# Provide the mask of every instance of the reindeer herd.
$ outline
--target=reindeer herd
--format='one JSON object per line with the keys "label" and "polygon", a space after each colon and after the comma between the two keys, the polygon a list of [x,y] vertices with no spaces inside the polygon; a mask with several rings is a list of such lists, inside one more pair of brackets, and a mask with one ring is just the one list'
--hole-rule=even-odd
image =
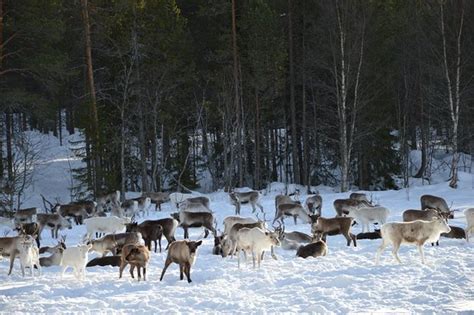
{"label": "reindeer herd", "polygon": [[[376,253],[376,264],[386,246],[392,244],[392,254],[397,261],[401,262],[397,252],[402,244],[412,244],[418,247],[422,263],[426,263],[422,246],[427,242],[438,244],[440,236],[469,240],[469,234],[474,231],[474,207],[464,211],[467,224],[467,229],[448,225],[448,220],[454,217],[445,200],[437,196],[425,195],[421,197],[421,209],[408,209],[402,213],[403,222],[387,222],[390,212],[386,207],[375,205],[363,193],[352,193],[348,199],[336,199],[333,204],[335,212],[333,217],[322,217],[323,198],[318,194],[310,195],[303,204],[296,198],[279,194],[275,198],[275,212],[271,228],[268,228],[265,212],[259,201],[260,193],[256,191],[229,193],[229,201],[235,208],[235,215],[226,216],[223,222],[223,233],[217,229],[217,221],[210,207],[210,201],[208,197],[179,193],[145,193],[140,197],[120,202],[120,191],[99,197],[94,201],[80,201],[63,205],[58,204],[51,207],[51,213],[41,213],[38,208],[18,209],[11,218],[0,217],[0,224],[17,231],[17,236],[0,237],[0,256],[10,257],[9,276],[13,269],[15,258],[19,257],[23,277],[27,266],[33,277],[35,268],[40,275],[43,267],[61,266],[61,278],[68,268],[72,268],[77,279],[84,279],[87,267],[113,266],[119,268],[119,279],[129,264],[132,279],[136,268],[138,280],[146,279],[147,267],[152,257],[152,244],[155,252],[162,252],[161,238],[167,239],[167,255],[160,279],[162,280],[169,265],[175,263],[179,265],[181,281],[186,275],[187,281],[191,282],[191,267],[196,260],[198,248],[202,245],[202,240],[195,241],[189,240],[189,228],[204,228],[204,238],[211,232],[214,237],[213,254],[224,258],[237,255],[237,264],[240,269],[242,253],[246,261],[251,254],[254,268],[260,266],[266,252],[270,252],[272,259],[278,259],[273,248],[280,247],[284,250],[294,250],[296,256],[304,258],[324,256],[328,254],[327,236],[342,235],[347,241],[347,246],[357,246],[357,240],[370,239],[383,239]],[[161,203],[170,202],[178,211],[166,218],[136,222],[135,218],[147,215],[152,203],[161,212]],[[59,235],[59,231],[72,228],[73,224],[85,226],[86,232],[78,246],[66,246],[66,235]],[[284,218],[292,217],[296,225],[298,219],[310,225],[311,235],[296,231],[286,232]],[[45,228],[51,230],[51,237],[58,240],[55,246],[40,246],[40,240]],[[249,203],[256,217],[240,217],[241,205]],[[184,240],[176,240],[175,233],[178,227],[183,228]],[[362,225],[362,233],[352,234],[352,227],[356,224]],[[89,252],[96,252],[100,256],[89,260]],[[376,224],[381,228],[370,231],[372,224]]]}

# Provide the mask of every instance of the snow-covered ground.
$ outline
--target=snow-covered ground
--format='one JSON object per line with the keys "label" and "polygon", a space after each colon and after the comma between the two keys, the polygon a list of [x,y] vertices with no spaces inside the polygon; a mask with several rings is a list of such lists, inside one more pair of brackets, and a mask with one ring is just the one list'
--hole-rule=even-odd
{"label": "snow-covered ground", "polygon": [[[278,260],[273,260],[267,255],[260,269],[253,269],[250,261],[238,270],[237,260],[211,255],[213,241],[209,236],[199,250],[197,260],[191,271],[193,282],[179,281],[178,265],[171,265],[163,281],[158,281],[167,253],[153,253],[147,275],[149,280],[138,282],[130,278],[127,271],[119,281],[117,267],[94,267],[87,270],[86,281],[77,281],[70,270],[61,281],[58,267],[43,268],[43,276],[32,279],[28,276],[23,279],[17,260],[12,275],[7,277],[8,258],[0,262],[0,312],[48,313],[52,312],[105,313],[155,313],[216,312],[257,313],[290,312],[334,313],[403,312],[474,313],[474,243],[467,244],[465,240],[440,239],[440,247],[424,246],[428,265],[422,265],[415,246],[402,246],[399,254],[404,264],[400,265],[393,260],[388,248],[383,254],[380,266],[374,264],[375,252],[381,240],[360,240],[357,247],[347,247],[342,236],[328,237],[329,254],[324,258],[295,259],[295,251],[277,250]],[[428,193],[443,197],[455,210],[474,206],[474,193],[471,174],[461,173],[459,189],[453,190],[444,182],[428,186],[414,186],[408,190],[373,192],[374,200],[391,210],[389,221],[400,221],[403,210],[410,208],[419,208],[419,196]],[[67,148],[56,147],[51,139],[44,139],[49,146],[43,163],[25,206],[41,206],[39,194],[52,199],[58,197],[63,202],[69,202],[70,164],[80,162],[71,158]],[[221,230],[223,218],[235,212],[224,192],[208,193]],[[350,193],[335,193],[329,188],[319,188],[323,198],[323,215],[329,217],[335,214],[332,203],[335,199],[347,197]],[[268,221],[274,217],[274,198],[284,187],[275,183],[268,194],[261,197]],[[82,225],[62,232],[67,235],[67,245],[72,246],[80,242],[86,230]],[[297,230],[310,233],[310,225],[300,222],[295,226],[291,219],[286,219],[286,231]],[[164,204],[162,213],[152,211],[150,218],[167,217],[174,210],[170,204]],[[466,223],[460,210],[449,224],[464,227]],[[202,238],[202,229],[191,229],[191,239]],[[46,230],[41,244],[55,244]],[[252,215],[250,206],[242,205],[242,215]],[[182,230],[178,228],[177,239],[183,239]],[[354,234],[360,231],[359,227],[354,227]],[[90,258],[97,256],[91,252]]]}

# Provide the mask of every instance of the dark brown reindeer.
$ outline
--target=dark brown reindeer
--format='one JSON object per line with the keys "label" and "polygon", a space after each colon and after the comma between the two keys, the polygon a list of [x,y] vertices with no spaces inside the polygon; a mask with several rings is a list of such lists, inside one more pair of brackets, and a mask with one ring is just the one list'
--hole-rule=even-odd
{"label": "dark brown reindeer", "polygon": [[126,232],[137,232],[141,233],[142,237],[145,242],[145,247],[146,245],[151,252],[151,244],[153,240],[155,247],[154,252],[157,253],[157,240],[159,243],[159,247],[160,253],[162,249],[161,244],[161,240],[163,233],[163,227],[159,224],[152,221],[145,221],[139,224],[135,222],[130,223],[126,225]]}
{"label": "dark brown reindeer", "polygon": [[184,229],[184,238],[189,238],[188,228],[193,227],[205,227],[205,233],[204,237],[207,238],[210,230],[215,237],[216,231],[213,225],[215,220],[213,214],[209,212],[193,212],[181,211],[178,213],[172,213],[171,216],[178,221],[180,226]]}

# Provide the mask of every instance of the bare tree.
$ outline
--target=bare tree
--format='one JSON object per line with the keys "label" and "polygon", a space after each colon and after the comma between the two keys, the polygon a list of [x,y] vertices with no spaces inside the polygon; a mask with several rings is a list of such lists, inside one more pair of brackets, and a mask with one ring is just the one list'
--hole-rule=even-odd
{"label": "bare tree", "polygon": [[359,102],[359,95],[361,88],[361,76],[364,58],[365,48],[366,16],[362,6],[362,10],[358,10],[357,3],[350,1],[341,1],[337,0],[334,2],[335,28],[331,36],[332,42],[332,59],[333,57],[332,72],[334,81],[335,101],[338,117],[339,137],[338,141],[340,158],[341,184],[341,191],[347,191],[349,187],[349,174],[354,144],[354,140]]}
{"label": "bare tree", "polygon": [[13,139],[12,158],[12,176],[6,180],[0,194],[0,204],[4,207],[3,211],[12,211],[20,208],[25,198],[24,194],[25,190],[29,188],[33,182],[33,174],[35,167],[39,162],[39,158],[41,143],[32,139],[28,133],[17,133]]}
{"label": "bare tree", "polygon": [[[461,50],[464,21],[464,1],[460,1],[459,15],[456,19],[458,23],[458,28],[456,34],[454,56],[450,56],[448,53],[447,37],[445,15],[444,9],[445,5],[445,1],[440,1],[440,25],[442,41],[442,49],[443,53],[442,57],[443,61],[443,68],[447,93],[447,97],[446,101],[448,106],[450,116],[451,128],[451,139],[450,139],[452,150],[451,176],[449,186],[453,188],[457,188],[458,176],[458,164],[460,156],[458,149],[458,134],[460,107],[462,106],[460,89],[462,65],[461,58],[462,57]],[[455,62],[451,62],[450,57],[455,59]],[[454,64],[451,69],[450,64]]]}

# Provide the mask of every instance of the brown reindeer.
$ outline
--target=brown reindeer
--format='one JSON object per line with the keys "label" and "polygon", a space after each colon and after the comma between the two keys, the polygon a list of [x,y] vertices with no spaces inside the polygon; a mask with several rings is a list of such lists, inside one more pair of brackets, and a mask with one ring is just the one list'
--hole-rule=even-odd
{"label": "brown reindeer", "polygon": [[337,215],[339,217],[349,213],[350,209],[358,209],[364,207],[370,207],[374,206],[364,200],[348,199],[336,199],[333,204]]}
{"label": "brown reindeer", "polygon": [[131,224],[126,224],[126,232],[137,232],[141,233],[142,237],[145,242],[145,244],[151,252],[151,243],[153,240],[155,247],[154,252],[157,253],[157,241],[158,239],[160,252],[162,249],[161,244],[161,240],[163,233],[163,227],[159,224],[158,224],[153,221],[146,221],[140,224],[135,222],[129,223]]}
{"label": "brown reindeer", "polygon": [[132,278],[134,278],[134,271],[135,267],[137,268],[138,280],[139,282],[141,278],[140,268],[144,269],[143,270],[143,277],[146,282],[146,271],[147,267],[150,257],[150,253],[147,247],[143,245],[137,244],[127,244],[122,248],[121,259],[121,263],[119,273],[119,278],[121,278],[123,271],[127,264],[130,264],[130,273]]}
{"label": "brown reindeer", "polygon": [[144,197],[149,197],[151,201],[152,204],[155,204],[155,212],[158,208],[160,212],[161,210],[161,204],[166,202],[170,201],[170,194],[167,192],[146,192],[141,194]]}
{"label": "brown reindeer", "polygon": [[453,211],[450,211],[450,210],[446,202],[443,198],[431,195],[422,195],[420,198],[421,205],[421,209],[423,210],[428,209],[434,209],[436,210],[445,217],[449,219],[453,219],[454,218]]}
{"label": "brown reindeer", "polygon": [[350,232],[351,226],[353,219],[349,217],[345,217],[327,218],[319,217],[316,222],[312,224],[312,234],[321,234],[324,241],[326,241],[326,235],[333,235],[342,234],[346,238],[347,242],[347,246],[350,246],[352,240],[355,248],[356,246],[356,237]]}
{"label": "brown reindeer", "polygon": [[160,279],[161,282],[163,278],[167,269],[171,263],[175,263],[179,264],[180,268],[180,280],[184,280],[183,274],[186,274],[187,279],[188,283],[192,282],[190,274],[190,270],[195,261],[197,253],[198,248],[202,243],[202,241],[197,241],[181,240],[173,242],[170,246],[168,253],[162,273]]}

